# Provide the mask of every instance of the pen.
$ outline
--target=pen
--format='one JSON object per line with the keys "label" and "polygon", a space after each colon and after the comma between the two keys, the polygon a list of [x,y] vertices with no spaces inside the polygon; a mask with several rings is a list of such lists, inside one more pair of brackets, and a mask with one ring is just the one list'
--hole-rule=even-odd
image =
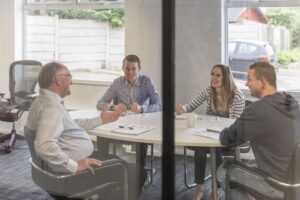
{"label": "pen", "polygon": [[120,125],[117,127],[122,128],[127,128],[131,130],[133,130],[133,127],[128,127]]}

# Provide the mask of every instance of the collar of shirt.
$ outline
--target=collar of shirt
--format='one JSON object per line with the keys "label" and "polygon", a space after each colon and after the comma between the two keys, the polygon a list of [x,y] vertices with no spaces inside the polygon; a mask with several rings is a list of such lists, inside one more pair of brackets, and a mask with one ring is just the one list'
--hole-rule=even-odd
{"label": "collar of shirt", "polygon": [[40,89],[40,94],[44,94],[50,97],[51,98],[52,98],[56,101],[60,103],[64,102],[63,101],[61,97],[57,94],[49,90],[45,89]]}
{"label": "collar of shirt", "polygon": [[[135,80],[134,85],[139,86],[140,86],[140,76],[137,76],[137,79]],[[124,77],[126,86],[127,85],[131,85],[128,81],[125,75]]]}

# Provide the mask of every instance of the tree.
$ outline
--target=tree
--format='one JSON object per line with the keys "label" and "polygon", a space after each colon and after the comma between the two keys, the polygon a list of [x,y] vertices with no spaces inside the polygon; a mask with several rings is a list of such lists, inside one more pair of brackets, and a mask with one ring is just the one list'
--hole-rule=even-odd
{"label": "tree", "polygon": [[[42,10],[43,15],[53,16],[57,15],[60,19],[83,19],[88,20],[88,19],[97,21],[108,22],[113,26],[111,27],[122,27],[124,24],[124,10],[122,9],[110,9],[94,10],[90,9],[86,10],[79,10],[76,9],[72,10],[49,10],[43,11]],[[40,15],[41,11],[35,11],[31,14],[36,15]]]}
{"label": "tree", "polygon": [[298,8],[273,8],[267,10],[266,15],[267,16],[269,20],[269,24],[271,24],[275,26],[281,26],[286,28],[292,31],[292,47],[296,47],[300,45],[300,9]]}

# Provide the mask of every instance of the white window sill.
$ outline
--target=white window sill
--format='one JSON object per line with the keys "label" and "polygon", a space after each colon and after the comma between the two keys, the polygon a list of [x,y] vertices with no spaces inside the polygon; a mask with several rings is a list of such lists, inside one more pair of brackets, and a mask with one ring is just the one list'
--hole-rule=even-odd
{"label": "white window sill", "polygon": [[75,85],[90,85],[103,86],[107,86],[111,85],[111,84],[113,80],[109,81],[110,80],[97,80],[85,79],[87,80],[81,79],[74,79],[73,77],[72,82]]}

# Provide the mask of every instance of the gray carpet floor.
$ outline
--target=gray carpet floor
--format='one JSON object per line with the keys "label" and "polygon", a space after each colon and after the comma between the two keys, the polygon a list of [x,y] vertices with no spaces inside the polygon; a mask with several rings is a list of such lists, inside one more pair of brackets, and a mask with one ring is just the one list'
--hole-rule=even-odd
{"label": "gray carpet floor", "polygon": [[[31,168],[28,159],[31,157],[26,143],[23,139],[18,139],[16,145],[16,146],[10,154],[0,154],[0,200],[54,200],[47,193],[34,184],[31,178]],[[152,184],[144,187],[140,199],[143,200],[152,200],[161,199],[161,160],[159,157],[155,157],[154,161],[155,171]],[[176,162],[176,178],[175,187],[177,200],[191,200],[193,196],[195,188],[187,189],[184,184],[183,156],[176,156],[175,160]],[[128,153],[123,153],[122,148],[118,148],[117,152],[120,157],[130,162],[134,162],[135,155]],[[193,157],[188,157],[188,177],[190,184],[193,180]],[[211,191],[210,188],[211,182],[207,181],[205,184],[206,190],[204,199],[207,199]],[[207,166],[207,173],[208,175],[210,166]]]}

